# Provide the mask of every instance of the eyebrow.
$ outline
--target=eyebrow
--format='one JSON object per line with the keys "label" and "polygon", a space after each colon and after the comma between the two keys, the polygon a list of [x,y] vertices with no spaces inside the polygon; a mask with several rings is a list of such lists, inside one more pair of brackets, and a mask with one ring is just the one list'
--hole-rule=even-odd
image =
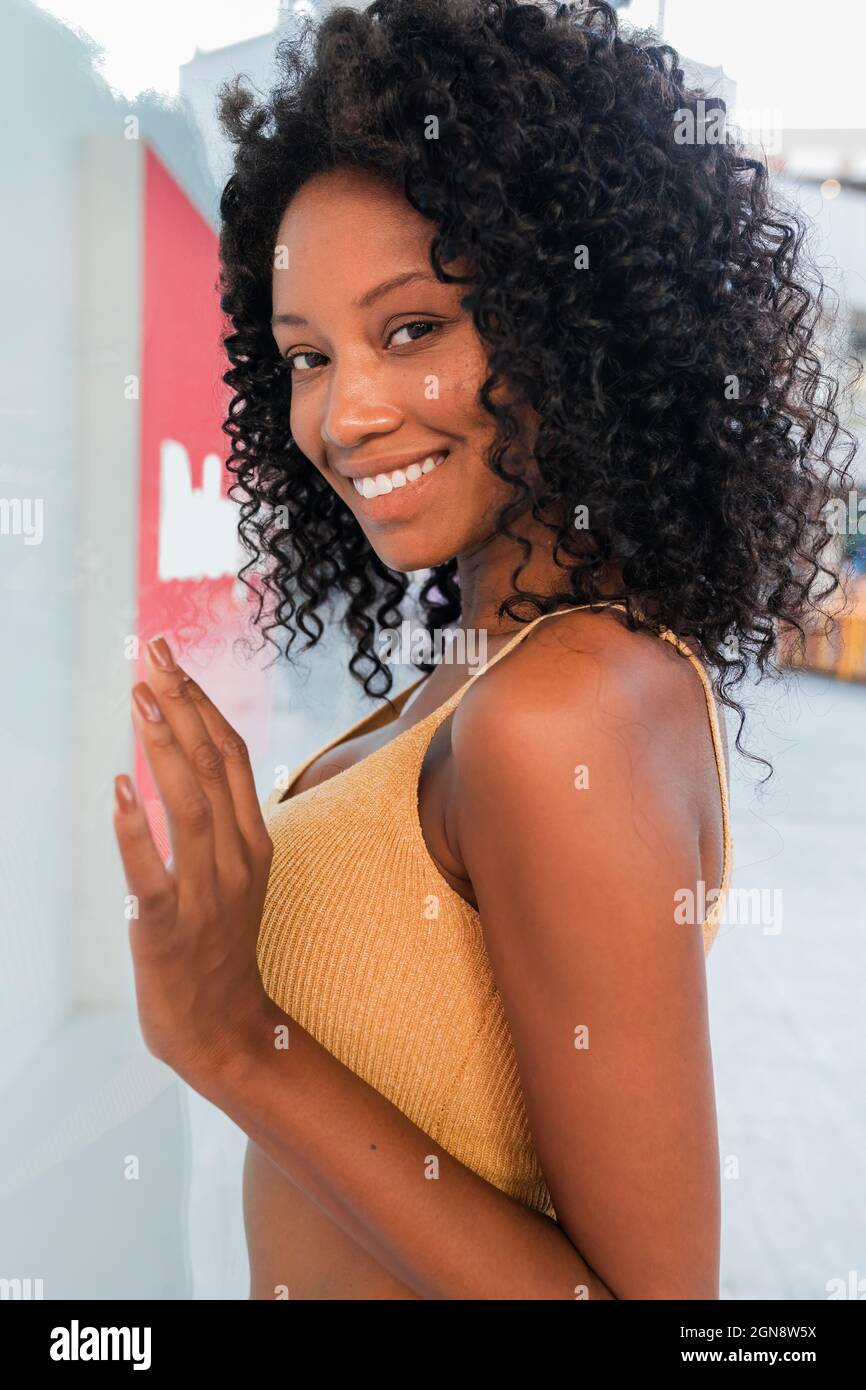
{"label": "eyebrow", "polygon": [[[355,301],[353,307],[360,308],[367,308],[392,291],[414,281],[425,281],[439,286],[443,283],[427,272],[413,270],[396,276],[379,284],[366,292]],[[271,319],[271,326],[281,325],[306,326],[308,321],[301,316],[289,313],[275,314]]]}

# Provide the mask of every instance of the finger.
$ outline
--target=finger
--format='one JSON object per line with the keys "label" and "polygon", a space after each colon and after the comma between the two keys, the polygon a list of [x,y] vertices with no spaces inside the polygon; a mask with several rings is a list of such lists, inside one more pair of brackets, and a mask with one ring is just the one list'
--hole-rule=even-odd
{"label": "finger", "polygon": [[146,647],[150,670],[149,682],[176,737],[211,806],[213,812],[215,851],[217,867],[235,863],[243,848],[242,838],[223,754],[199,714],[197,703],[190,698],[185,673],[180,670],[165,638],[160,636],[151,640]]}
{"label": "finger", "polygon": [[173,852],[178,893],[199,904],[215,902],[217,881],[211,806],[153,692],[146,683],[142,682],[133,687],[133,721],[166,812]]}
{"label": "finger", "polygon": [[115,796],[114,827],[128,888],[137,900],[138,912],[144,911],[148,916],[173,916],[175,901],[174,879],[166,870],[155,844],[145,812],[131,780],[125,773],[114,778]]}
{"label": "finger", "polygon": [[221,752],[241,832],[249,847],[261,849],[269,854],[273,846],[262,815],[247,744],[194,679],[185,672],[181,672],[185,677],[188,693],[212,739]]}

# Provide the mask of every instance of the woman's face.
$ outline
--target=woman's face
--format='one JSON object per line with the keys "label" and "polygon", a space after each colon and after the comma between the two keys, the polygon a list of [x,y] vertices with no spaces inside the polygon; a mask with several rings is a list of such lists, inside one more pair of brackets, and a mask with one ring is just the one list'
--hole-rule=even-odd
{"label": "woman's face", "polygon": [[[438,283],[429,265],[429,247],[435,228],[386,183],[367,171],[338,169],[312,178],[299,190],[284,213],[277,235],[273,277],[273,332],[280,353],[290,360],[292,391],[290,429],[299,448],[354,513],[378,556],[388,566],[402,572],[425,569],[472,550],[492,534],[496,510],[513,492],[485,464],[486,449],[496,434],[493,419],[476,401],[487,370],[486,354],[471,318],[458,302],[466,287]],[[467,273],[462,262],[447,266],[454,273]]]}

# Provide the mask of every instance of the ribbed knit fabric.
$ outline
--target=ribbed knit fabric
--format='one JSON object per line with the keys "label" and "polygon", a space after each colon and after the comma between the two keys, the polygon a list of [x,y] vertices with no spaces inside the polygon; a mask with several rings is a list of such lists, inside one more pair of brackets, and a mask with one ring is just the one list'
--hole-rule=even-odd
{"label": "ribbed knit fabric", "polygon": [[[394,699],[397,715],[385,703],[297,766],[286,789],[276,788],[262,805],[275,850],[258,941],[258,964],[268,995],[337,1058],[386,1097],[447,1152],[494,1185],[534,1209],[555,1217],[555,1210],[532,1142],[512,1040],[483,940],[480,915],[446,881],[429,856],[419,820],[417,794],[421,766],[435,730],[451,714],[470,685],[507,654],[540,621],[572,609],[560,609],[524,625],[492,659],[436,710],[354,765],[292,798],[291,787],[310,764],[339,743],[394,721],[419,680]],[[721,792],[724,834],[722,893],[727,889],[731,858],[728,799],[723,749],[711,687],[702,665],[672,633],[663,632],[695,665],[704,686]],[[716,936],[721,897],[703,925],[705,955]]]}

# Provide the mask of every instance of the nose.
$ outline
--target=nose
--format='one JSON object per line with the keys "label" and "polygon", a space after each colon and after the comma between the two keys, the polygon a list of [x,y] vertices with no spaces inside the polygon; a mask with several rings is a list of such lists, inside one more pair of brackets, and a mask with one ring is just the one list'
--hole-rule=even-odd
{"label": "nose", "polygon": [[386,434],[398,428],[404,417],[403,409],[388,387],[390,378],[387,371],[378,372],[346,361],[340,367],[332,366],[321,427],[321,438],[326,445],[339,449],[350,449],[370,435]]}

